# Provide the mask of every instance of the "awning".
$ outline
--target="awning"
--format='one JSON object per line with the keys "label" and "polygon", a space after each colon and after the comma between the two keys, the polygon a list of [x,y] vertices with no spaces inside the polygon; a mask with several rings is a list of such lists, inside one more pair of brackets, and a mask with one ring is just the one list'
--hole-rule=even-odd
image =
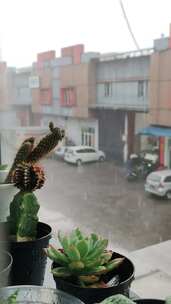
{"label": "awning", "polygon": [[167,137],[171,137],[171,128],[158,127],[150,126],[148,127],[147,127],[140,129],[136,132],[136,134],[147,135],[155,136],[159,137],[162,136]]}

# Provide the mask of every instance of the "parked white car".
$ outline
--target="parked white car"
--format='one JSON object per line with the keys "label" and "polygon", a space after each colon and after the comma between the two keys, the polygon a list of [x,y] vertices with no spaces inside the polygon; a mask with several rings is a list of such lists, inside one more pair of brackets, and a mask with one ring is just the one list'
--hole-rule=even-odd
{"label": "parked white car", "polygon": [[100,161],[102,161],[101,162],[105,160],[105,153],[99,150],[97,150],[94,148],[87,146],[74,146],[68,148],[64,156],[64,160],[67,162],[75,164],[80,165],[85,162]]}
{"label": "parked white car", "polygon": [[155,171],[151,173],[147,176],[145,186],[145,190],[146,192],[154,194],[161,197],[166,197],[169,199],[171,199],[171,170],[158,170],[160,171]]}
{"label": "parked white car", "polygon": [[64,156],[68,148],[67,146],[59,146],[61,147],[57,147],[54,152],[55,156],[57,156],[57,158],[62,159],[64,159]]}

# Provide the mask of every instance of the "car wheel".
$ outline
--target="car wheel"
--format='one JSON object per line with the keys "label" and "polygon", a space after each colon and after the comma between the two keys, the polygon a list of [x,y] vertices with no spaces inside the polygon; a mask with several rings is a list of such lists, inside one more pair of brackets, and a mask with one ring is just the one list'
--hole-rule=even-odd
{"label": "car wheel", "polygon": [[99,160],[100,162],[104,162],[105,159],[104,156],[100,156]]}
{"label": "car wheel", "polygon": [[168,191],[166,194],[166,198],[169,199],[171,199],[171,191]]}
{"label": "car wheel", "polygon": [[82,162],[81,159],[78,159],[76,162],[78,167],[79,166],[83,163]]}

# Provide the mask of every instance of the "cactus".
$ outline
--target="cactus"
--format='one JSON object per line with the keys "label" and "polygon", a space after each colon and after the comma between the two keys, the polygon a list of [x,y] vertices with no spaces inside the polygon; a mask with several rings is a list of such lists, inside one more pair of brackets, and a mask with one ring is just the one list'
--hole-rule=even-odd
{"label": "cactus", "polygon": [[28,162],[35,163],[40,160],[40,159],[46,155],[55,148],[59,141],[61,141],[64,136],[64,131],[59,129],[60,128],[54,128],[54,126],[52,122],[49,123],[49,128],[51,132],[50,134],[46,135],[32,151],[28,156],[27,159]]}
{"label": "cactus", "polygon": [[32,137],[24,141],[21,146],[16,156],[13,164],[10,171],[7,179],[14,183],[15,186],[21,190],[14,196],[14,197],[10,205],[10,214],[7,219],[9,224],[10,232],[11,236],[15,238],[18,241],[30,241],[35,239],[37,235],[38,213],[39,207],[40,207],[36,197],[32,192],[41,188],[44,184],[45,178],[43,169],[35,163],[40,159],[48,153],[57,145],[58,141],[62,139],[64,135],[64,131],[58,128],[54,128],[53,123],[50,123],[49,126],[51,133],[44,137],[35,148],[33,147],[34,143],[34,138]]}
{"label": "cactus", "polygon": [[28,192],[24,192],[20,191],[15,195],[13,200],[10,205],[10,214],[8,218],[7,219],[10,226],[10,235],[15,237],[16,241],[30,241],[35,239],[37,234],[37,228],[38,218],[37,214],[40,206],[34,193]]}
{"label": "cactus", "polygon": [[39,165],[28,163],[23,162],[17,166],[12,178],[12,181],[16,187],[23,191],[34,191],[37,189],[39,189],[44,185],[45,179],[44,171],[43,170]]}
{"label": "cactus", "polygon": [[34,142],[34,137],[31,137],[27,139],[21,144],[21,146],[18,151],[16,155],[13,163],[6,178],[5,183],[11,183],[12,176],[13,172],[18,164],[26,160],[28,156],[31,152],[33,148]]}
{"label": "cactus", "polygon": [[91,287],[91,284],[96,283],[101,281],[101,275],[111,271],[115,268],[119,266],[122,262],[124,258],[120,258],[112,259],[112,251],[107,251],[108,240],[101,238],[95,234],[91,234],[90,236],[84,236],[78,228],[77,228],[68,236],[60,234],[61,232],[58,233],[58,239],[62,246],[62,250],[54,248],[51,244],[45,251],[48,257],[57,264],[57,267],[52,270],[53,275],[57,277],[65,278],[65,279],[70,277],[75,276],[81,286],[85,286]]}
{"label": "cactus", "polygon": [[10,227],[10,234],[15,236],[17,241],[25,241],[32,240],[36,239],[38,218],[37,215],[39,208],[39,204],[36,197],[32,192],[42,187],[44,183],[44,173],[42,168],[37,165],[35,165],[24,163],[22,163],[17,166],[13,176],[13,181],[16,187],[17,187],[21,190],[14,197],[14,198],[10,205],[10,214],[8,220]]}
{"label": "cactus", "polygon": [[59,128],[55,128],[52,122],[50,122],[49,125],[50,133],[41,139],[37,146],[35,148],[34,145],[35,138],[31,137],[25,140],[24,141],[18,151],[16,155],[13,163],[10,169],[7,177],[5,181],[5,183],[11,183],[12,181],[12,177],[13,173],[15,170],[17,165],[22,163],[23,162],[34,163],[34,164],[44,157],[49,153],[55,148],[59,141],[61,141],[64,136],[64,131]]}

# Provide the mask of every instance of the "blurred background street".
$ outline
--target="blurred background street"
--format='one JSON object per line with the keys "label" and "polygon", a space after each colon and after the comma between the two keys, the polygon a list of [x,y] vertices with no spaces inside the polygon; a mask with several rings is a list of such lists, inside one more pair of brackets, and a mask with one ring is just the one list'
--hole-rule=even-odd
{"label": "blurred background street", "polygon": [[41,191],[37,191],[37,195],[40,199],[41,209],[49,221],[55,222],[55,229],[60,229],[69,230],[74,226],[78,226],[87,232],[92,231],[96,232],[110,239],[113,245],[128,251],[135,250],[170,239],[171,223],[171,201],[147,196],[144,191],[144,182],[128,183],[124,177],[125,172],[123,168],[114,165],[114,162],[94,163],[89,164],[78,167],[56,160],[49,159],[43,162],[47,177],[47,181]]}

